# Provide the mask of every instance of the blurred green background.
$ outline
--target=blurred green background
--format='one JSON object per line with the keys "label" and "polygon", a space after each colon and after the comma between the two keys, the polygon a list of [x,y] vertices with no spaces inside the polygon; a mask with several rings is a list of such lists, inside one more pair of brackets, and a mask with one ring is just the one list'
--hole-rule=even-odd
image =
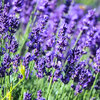
{"label": "blurred green background", "polygon": [[[91,5],[93,7],[99,7],[100,5],[100,0],[72,0],[78,3],[80,3],[86,5]],[[61,2],[65,2],[67,0],[58,0]]]}
{"label": "blurred green background", "polygon": [[78,3],[81,3],[86,5],[90,5],[94,7],[96,7],[100,6],[100,0],[74,0]]}

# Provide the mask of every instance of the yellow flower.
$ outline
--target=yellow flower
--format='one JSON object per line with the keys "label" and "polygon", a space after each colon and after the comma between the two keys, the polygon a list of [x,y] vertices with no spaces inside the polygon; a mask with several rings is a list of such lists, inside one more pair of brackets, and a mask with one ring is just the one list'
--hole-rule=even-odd
{"label": "yellow flower", "polygon": [[25,66],[21,64],[19,68],[20,73],[24,76],[22,77],[25,78]]}

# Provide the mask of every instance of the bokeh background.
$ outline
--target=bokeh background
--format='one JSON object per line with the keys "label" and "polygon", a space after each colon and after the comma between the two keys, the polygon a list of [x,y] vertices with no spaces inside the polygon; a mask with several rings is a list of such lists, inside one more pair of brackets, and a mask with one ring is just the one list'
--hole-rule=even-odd
{"label": "bokeh background", "polygon": [[[75,0],[75,2],[80,3],[86,5],[92,6],[93,7],[97,7],[95,8],[100,7],[100,0]],[[59,0],[59,2],[65,2],[65,0]]]}

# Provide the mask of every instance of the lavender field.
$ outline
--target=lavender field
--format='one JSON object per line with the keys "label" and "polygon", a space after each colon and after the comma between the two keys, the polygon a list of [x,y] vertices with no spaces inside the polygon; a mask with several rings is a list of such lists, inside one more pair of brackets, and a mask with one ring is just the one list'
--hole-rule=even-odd
{"label": "lavender field", "polygon": [[0,100],[100,100],[100,0],[0,0]]}

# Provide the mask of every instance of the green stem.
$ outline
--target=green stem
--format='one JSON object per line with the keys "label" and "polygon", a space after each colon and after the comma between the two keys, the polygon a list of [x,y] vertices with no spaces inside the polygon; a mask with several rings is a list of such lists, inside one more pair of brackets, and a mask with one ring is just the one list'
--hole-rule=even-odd
{"label": "green stem", "polygon": [[81,30],[78,36],[76,41],[75,42],[74,46],[71,48],[74,49],[75,48],[82,34],[82,32]]}
{"label": "green stem", "polygon": [[1,100],[3,100],[15,89],[24,79],[25,78],[22,79],[11,89],[9,93],[7,93],[3,99]]}
{"label": "green stem", "polygon": [[50,91],[53,79],[53,77],[55,70],[53,70],[53,74],[50,80],[50,81],[47,93],[46,98],[46,100],[48,100],[49,94],[50,96]]}
{"label": "green stem", "polygon": [[4,0],[2,0],[2,6],[4,6]]}
{"label": "green stem", "polygon": [[89,93],[89,99],[90,97],[95,85],[98,78],[99,74],[96,74],[94,83],[93,84]]}
{"label": "green stem", "polygon": [[86,97],[88,93],[88,90],[86,90],[83,97],[83,100],[86,100]]}
{"label": "green stem", "polygon": [[52,90],[53,92],[53,89],[55,82],[54,82],[50,91],[48,97],[49,99],[49,95],[50,97]]}

